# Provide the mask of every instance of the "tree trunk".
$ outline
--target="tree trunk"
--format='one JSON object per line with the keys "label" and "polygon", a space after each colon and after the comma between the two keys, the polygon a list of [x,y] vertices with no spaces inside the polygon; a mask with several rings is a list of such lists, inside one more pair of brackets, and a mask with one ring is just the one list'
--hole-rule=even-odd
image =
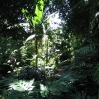
{"label": "tree trunk", "polygon": [[36,55],[36,68],[38,64],[38,46],[37,35],[36,36],[35,43]]}

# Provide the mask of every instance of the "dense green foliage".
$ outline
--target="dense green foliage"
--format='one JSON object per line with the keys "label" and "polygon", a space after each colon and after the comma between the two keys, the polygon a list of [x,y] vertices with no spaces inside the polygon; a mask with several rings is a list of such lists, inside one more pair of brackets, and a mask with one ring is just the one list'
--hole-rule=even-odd
{"label": "dense green foliage", "polygon": [[[15,0],[5,1],[5,0],[1,2],[0,11],[0,99],[55,99],[53,98],[60,99],[99,99],[99,38],[99,1],[97,0],[38,0]],[[54,21],[56,17],[57,12],[59,15],[60,23],[55,23]],[[53,27],[57,25],[56,29]],[[51,23],[51,18],[53,21]],[[29,24],[28,26],[24,24]],[[54,26],[52,24],[54,22]]]}

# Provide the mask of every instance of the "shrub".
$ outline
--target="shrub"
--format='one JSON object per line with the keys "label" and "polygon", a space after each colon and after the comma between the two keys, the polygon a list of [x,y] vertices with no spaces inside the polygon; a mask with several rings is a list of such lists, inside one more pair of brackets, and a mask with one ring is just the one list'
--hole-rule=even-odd
{"label": "shrub", "polygon": [[44,80],[45,78],[45,74],[43,70],[41,70],[38,68],[30,66],[26,66],[24,67],[20,70],[19,77],[20,79],[24,79],[29,80],[34,78],[36,80]]}

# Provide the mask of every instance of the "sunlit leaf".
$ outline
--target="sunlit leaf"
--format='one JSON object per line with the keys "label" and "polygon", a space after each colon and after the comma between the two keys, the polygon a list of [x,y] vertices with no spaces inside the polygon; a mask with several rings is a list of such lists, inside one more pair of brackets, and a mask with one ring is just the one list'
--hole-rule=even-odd
{"label": "sunlit leaf", "polygon": [[40,3],[36,5],[35,13],[36,15],[33,20],[33,24],[35,24],[41,21],[43,13],[44,3],[44,1],[43,0],[39,0],[38,3]]}
{"label": "sunlit leaf", "polygon": [[34,82],[34,79],[30,81],[26,81],[20,80],[13,83],[11,83],[9,87],[10,87],[10,90],[14,89],[12,90],[23,91],[27,91],[25,90],[30,91],[31,90],[36,86],[33,86]]}
{"label": "sunlit leaf", "polygon": [[42,97],[46,97],[47,96],[49,92],[47,86],[45,86],[42,84],[40,84],[40,92]]}
{"label": "sunlit leaf", "polygon": [[33,39],[33,37],[34,39],[36,35],[34,34],[30,36],[26,39],[25,43],[28,41]]}

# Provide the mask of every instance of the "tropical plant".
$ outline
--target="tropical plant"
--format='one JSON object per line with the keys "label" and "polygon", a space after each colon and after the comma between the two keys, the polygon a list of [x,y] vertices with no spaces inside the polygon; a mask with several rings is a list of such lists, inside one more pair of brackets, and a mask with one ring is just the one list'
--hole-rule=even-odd
{"label": "tropical plant", "polygon": [[76,92],[76,94],[72,94],[71,99],[97,99],[97,97],[93,96],[94,97],[89,96],[85,93]]}
{"label": "tropical plant", "polygon": [[33,84],[34,84],[34,80],[28,81],[24,81],[20,80],[20,81],[16,79],[15,80],[14,78],[12,83],[10,79],[8,79],[6,80],[11,82],[10,83],[7,90],[5,89],[3,90],[2,95],[5,99],[9,98],[12,99],[14,98],[15,99],[21,98],[26,99],[26,98],[31,99],[33,98],[29,95],[32,91],[34,87]]}
{"label": "tropical plant", "polygon": [[43,69],[39,70],[41,69],[34,67],[36,66],[32,67],[34,66],[24,66],[20,71],[20,73],[18,75],[19,79],[21,79],[30,80],[34,78],[36,81],[42,81],[46,79],[46,76],[45,71],[41,70]]}
{"label": "tropical plant", "polygon": [[62,93],[66,93],[70,92],[73,88],[72,84],[76,81],[79,77],[76,76],[76,78],[74,74],[67,72],[69,73],[67,73],[62,76],[60,76],[62,77],[57,80],[52,82],[49,82],[48,84],[49,90],[52,95],[62,95]]}

